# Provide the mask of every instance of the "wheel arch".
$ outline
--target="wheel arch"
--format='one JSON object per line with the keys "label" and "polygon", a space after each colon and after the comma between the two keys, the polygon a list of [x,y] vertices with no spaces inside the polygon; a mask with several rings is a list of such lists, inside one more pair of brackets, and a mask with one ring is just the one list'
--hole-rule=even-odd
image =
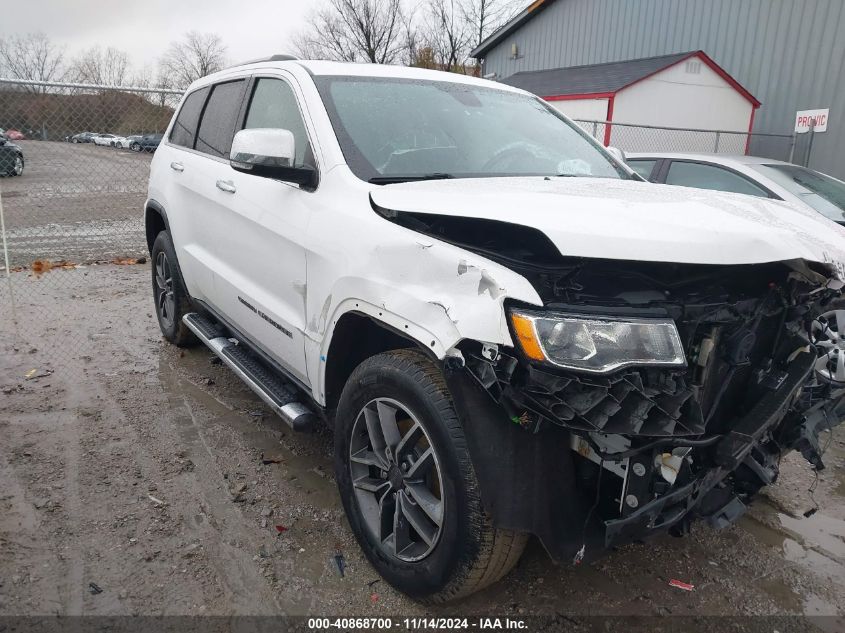
{"label": "wheel arch", "polygon": [[163,206],[154,200],[150,199],[145,206],[144,222],[145,228],[145,235],[148,248],[148,252],[152,253],[152,247],[157,235],[162,231],[170,229],[169,223],[166,212]]}
{"label": "wheel arch", "polygon": [[321,359],[323,366],[321,391],[324,395],[326,410],[335,410],[346,382],[356,367],[368,358],[387,351],[412,348],[421,350],[436,361],[436,355],[419,340],[400,330],[359,310],[349,310],[341,315],[333,326],[327,348]]}

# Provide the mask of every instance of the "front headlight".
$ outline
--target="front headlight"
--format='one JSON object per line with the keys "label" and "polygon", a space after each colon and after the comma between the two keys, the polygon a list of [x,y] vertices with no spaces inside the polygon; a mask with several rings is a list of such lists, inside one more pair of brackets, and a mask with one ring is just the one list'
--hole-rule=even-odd
{"label": "front headlight", "polygon": [[674,322],[670,319],[620,318],[560,315],[513,310],[510,314],[515,333],[524,353],[531,359],[548,362],[564,368],[595,373],[604,373],[632,365],[666,365],[683,366],[686,362],[680,338]]}

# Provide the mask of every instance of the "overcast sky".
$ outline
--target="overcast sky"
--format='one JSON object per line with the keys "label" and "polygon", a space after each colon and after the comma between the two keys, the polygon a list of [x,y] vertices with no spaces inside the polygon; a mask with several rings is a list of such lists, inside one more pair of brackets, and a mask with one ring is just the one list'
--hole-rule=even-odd
{"label": "overcast sky", "polygon": [[188,30],[219,33],[227,47],[228,61],[237,62],[291,50],[291,37],[303,24],[306,15],[314,4],[312,0],[22,0],[3,2],[0,36],[37,31],[42,31],[58,44],[65,45],[68,56],[95,45],[116,47],[129,53],[134,68],[140,69],[146,64],[153,65],[172,40],[178,39]]}

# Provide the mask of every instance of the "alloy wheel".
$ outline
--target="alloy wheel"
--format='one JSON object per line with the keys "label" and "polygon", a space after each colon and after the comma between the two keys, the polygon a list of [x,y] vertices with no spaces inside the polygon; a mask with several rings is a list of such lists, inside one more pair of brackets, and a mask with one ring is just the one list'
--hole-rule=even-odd
{"label": "alloy wheel", "polygon": [[445,516],[445,504],[440,463],[427,431],[417,417],[406,407],[397,401],[389,398],[376,398],[364,406],[353,424],[349,460],[352,484],[364,523],[380,543],[384,552],[404,562],[416,562],[428,556],[435,548],[439,539]]}
{"label": "alloy wheel", "polygon": [[156,257],[155,268],[155,281],[156,303],[157,309],[162,322],[167,328],[171,327],[174,323],[175,311],[175,300],[173,290],[173,278],[170,264],[165,251],[160,251]]}
{"label": "alloy wheel", "polygon": [[13,168],[14,175],[19,176],[22,174],[24,165],[21,157],[17,156],[14,163]]}
{"label": "alloy wheel", "polygon": [[816,374],[826,382],[845,383],[845,310],[835,310],[825,313],[814,320],[811,327],[812,341],[816,348],[819,355],[815,365]]}

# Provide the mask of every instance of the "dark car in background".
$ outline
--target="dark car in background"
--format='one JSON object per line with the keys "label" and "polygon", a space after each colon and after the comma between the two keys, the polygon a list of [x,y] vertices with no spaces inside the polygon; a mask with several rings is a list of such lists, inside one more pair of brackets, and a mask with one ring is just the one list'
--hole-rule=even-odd
{"label": "dark car in background", "polygon": [[155,151],[158,147],[163,137],[163,134],[146,134],[135,140],[130,145],[130,149],[137,152],[144,151]]}
{"label": "dark car in background", "polygon": [[94,138],[99,135],[97,133],[87,132],[82,132],[77,134],[70,137],[70,143],[92,143]]}
{"label": "dark car in background", "polygon": [[18,176],[22,175],[24,167],[24,158],[22,149],[19,145],[12,143],[10,139],[3,134],[0,134],[0,176]]}

